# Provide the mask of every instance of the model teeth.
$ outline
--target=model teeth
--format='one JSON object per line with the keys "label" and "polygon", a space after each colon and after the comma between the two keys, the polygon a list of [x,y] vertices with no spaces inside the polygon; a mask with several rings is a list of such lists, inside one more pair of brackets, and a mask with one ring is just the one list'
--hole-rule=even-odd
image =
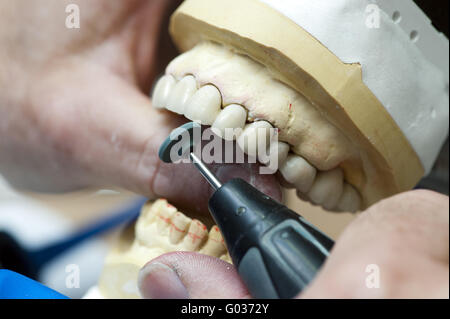
{"label": "model teeth", "polygon": [[271,133],[273,129],[272,125],[265,121],[258,121],[246,125],[242,133],[238,138],[237,142],[241,149],[247,154],[255,158],[258,158],[258,154],[268,154],[268,148],[270,147]]}
{"label": "model teeth", "polygon": [[202,245],[206,239],[208,234],[207,228],[204,224],[197,220],[193,220],[190,225],[187,235],[185,236],[183,241],[183,245],[187,250],[192,251],[197,251]]}
{"label": "model teeth", "polygon": [[178,244],[184,237],[188,231],[188,229],[192,220],[192,219],[187,217],[183,214],[179,212],[178,212],[174,214],[172,218],[172,222],[170,226],[170,233],[169,238],[171,243],[174,244]]}
{"label": "model teeth", "polygon": [[171,217],[177,212],[176,208],[168,204],[167,208],[165,209],[161,209],[158,215],[157,216],[157,229],[159,234],[162,235],[168,235],[170,231],[170,227],[172,222]]}
{"label": "model teeth", "polygon": [[141,243],[145,243],[151,247],[165,247],[166,250],[176,250],[197,251],[217,257],[219,257],[227,253],[222,237],[217,226],[213,226],[208,235],[208,229],[203,223],[196,219],[192,219],[180,212],[173,206],[164,199],[160,199],[154,202],[149,202],[142,208],[140,216],[136,225],[136,237]]}
{"label": "model teeth", "polygon": [[233,140],[239,136],[245,125],[247,118],[247,113],[245,109],[241,106],[236,104],[231,104],[224,108],[217,117],[212,125],[212,128],[215,134],[222,138],[226,140]]}
{"label": "model teeth", "polygon": [[306,193],[310,190],[316,176],[316,169],[311,165],[307,161],[301,157],[297,155],[289,154],[284,164],[280,166],[280,171],[285,180],[296,187],[296,189],[303,193]]}
{"label": "model teeth", "polygon": [[139,217],[135,224],[124,229],[117,241],[106,258],[103,272],[99,281],[99,290],[105,298],[140,298],[137,286],[138,273],[146,263],[166,253],[181,251],[196,251],[231,262],[231,260],[217,225],[212,227],[209,236],[205,225],[197,220],[192,220],[162,198],[154,202],[147,202],[142,209]]}
{"label": "model teeth", "polygon": [[227,253],[227,249],[224,242],[223,238],[218,227],[214,226],[210,230],[207,242],[199,252],[205,254],[216,257],[219,257]]}
{"label": "model teeth", "polygon": [[199,89],[188,101],[184,111],[184,116],[193,121],[196,121],[204,125],[212,125],[215,120],[218,116],[221,110],[221,103],[222,105],[221,95],[218,89],[214,86],[210,85],[206,85]]}
{"label": "model teeth", "polygon": [[[158,81],[153,94],[153,103],[156,108],[164,108],[183,115],[187,118],[205,125],[210,125],[214,133],[224,139],[230,141],[236,139],[238,145],[247,155],[258,160],[272,169],[265,172],[275,173],[278,167],[281,174],[287,182],[296,188],[300,197],[305,198],[329,210],[358,211],[362,202],[358,192],[351,186],[344,183],[344,176],[342,170],[338,168],[326,171],[319,171],[303,157],[296,154],[290,153],[292,147],[287,143],[272,137],[276,134],[274,127],[267,121],[256,119],[242,106],[238,104],[231,104],[221,109],[224,102],[221,92],[213,84],[207,84],[199,87],[194,76],[186,74],[178,83],[174,76],[167,74]],[[166,211],[165,213],[170,215],[159,216],[158,227],[159,232],[168,232],[171,215]],[[173,229],[185,230],[188,223],[186,219],[180,219],[172,225]],[[172,243],[177,243],[183,239],[180,231],[172,230],[170,239]],[[192,232],[198,236],[204,236],[204,230],[198,233]],[[198,243],[194,240],[191,249]],[[192,222],[191,227],[198,230]],[[278,166],[270,165],[275,162]],[[248,123],[250,117],[252,121]]]}
{"label": "model teeth", "polygon": [[290,149],[289,144],[275,140],[271,144],[269,150],[269,154],[267,158],[262,158],[260,159],[261,163],[268,165],[272,162],[276,161],[278,168],[281,168],[285,163],[288,157],[289,151]]}
{"label": "model teeth", "polygon": [[187,103],[192,96],[194,95],[197,90],[197,84],[195,78],[192,76],[186,76],[179,82],[175,86],[168,99],[167,103],[166,108],[171,111],[180,114],[184,114]]}
{"label": "model teeth", "polygon": [[350,185],[344,182],[344,186],[342,195],[337,206],[337,209],[342,212],[356,212],[360,209],[361,205],[361,200],[360,196],[356,190]]}
{"label": "model teeth", "polygon": [[[197,121],[204,125],[211,125],[213,132],[226,140],[237,139],[237,144],[248,155],[257,159],[262,163],[268,165],[275,160],[278,161],[278,168],[285,180],[296,188],[300,197],[306,197],[315,203],[329,210],[357,211],[361,204],[361,199],[357,191],[349,185],[344,183],[343,171],[339,168],[328,171],[319,171],[301,156],[290,153],[290,144],[273,139],[274,127],[267,121],[259,120],[246,124],[249,114],[243,106],[236,104],[230,104],[221,111],[222,97],[220,91],[213,85],[206,85],[197,90],[197,84],[195,78],[190,75],[183,77],[177,84],[174,76],[166,75],[159,80],[154,91],[154,105],[158,108],[165,107],[169,110],[183,115],[193,121]],[[190,223],[192,230],[187,231],[188,235],[183,239],[193,251],[201,242],[197,240],[192,241],[192,236],[205,237],[206,230],[194,223]],[[158,230],[163,233],[169,231],[170,219],[173,213],[169,210],[159,217]],[[172,225],[173,229],[186,230],[188,219],[179,219]],[[172,230],[170,240],[174,243],[181,241],[183,232]]]}
{"label": "model teeth", "polygon": [[152,103],[154,107],[159,108],[165,108],[167,104],[170,95],[172,91],[176,84],[176,81],[174,77],[170,75],[165,75],[158,81],[156,86],[155,87],[152,98]]}
{"label": "model teeth", "polygon": [[278,165],[277,169],[283,165],[286,160],[289,153],[289,144],[282,142],[278,141],[277,139],[273,139],[270,144],[269,150],[267,156],[261,157],[259,159],[260,162],[266,165],[270,165],[270,163],[275,161]]}
{"label": "model teeth", "polygon": [[343,173],[340,167],[332,170],[323,172],[319,172],[315,181],[311,189],[308,193],[308,197],[312,200],[313,203],[322,205],[326,209],[330,210],[336,208],[343,191]]}

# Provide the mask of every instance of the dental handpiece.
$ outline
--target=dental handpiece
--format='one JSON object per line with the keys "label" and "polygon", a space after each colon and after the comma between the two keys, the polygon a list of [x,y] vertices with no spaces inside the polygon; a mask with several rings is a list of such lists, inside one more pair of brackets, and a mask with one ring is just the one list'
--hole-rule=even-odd
{"label": "dental handpiece", "polygon": [[[302,291],[312,280],[326,259],[334,243],[329,237],[309,223],[302,217],[285,206],[264,194],[248,183],[238,178],[233,179],[222,185],[218,178],[206,167],[193,151],[194,140],[189,139],[183,150],[188,150],[190,160],[210,184],[215,191],[209,201],[209,211],[220,229],[232,260],[239,274],[253,297],[273,299],[278,298],[292,298]],[[194,128],[199,128],[199,124],[193,123],[188,123],[174,130],[162,145],[159,151],[159,158],[166,163],[172,163],[171,156],[171,148],[180,142],[179,133],[189,132],[192,137]]]}

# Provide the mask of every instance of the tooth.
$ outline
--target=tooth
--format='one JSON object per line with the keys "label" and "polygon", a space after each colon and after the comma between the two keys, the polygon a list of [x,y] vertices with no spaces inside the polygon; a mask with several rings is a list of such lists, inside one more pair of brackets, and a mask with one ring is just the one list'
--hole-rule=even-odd
{"label": "tooth", "polygon": [[166,75],[159,79],[159,80],[156,85],[152,96],[152,105],[156,108],[165,108],[167,105],[168,100],[169,96],[176,84],[176,82],[175,78],[171,75]]}
{"label": "tooth", "polygon": [[296,189],[303,193],[308,192],[313,184],[317,173],[316,169],[304,159],[297,155],[289,154],[284,164],[280,166],[280,171],[285,180],[290,184],[295,185]]}
{"label": "tooth", "polygon": [[330,210],[334,209],[337,205],[341,196],[343,189],[343,173],[340,168],[336,168],[329,171],[319,172],[315,181],[311,189],[308,194],[308,197],[316,204],[320,204],[326,209]]}
{"label": "tooth", "polygon": [[220,113],[221,109],[221,103],[222,99],[219,90],[215,86],[211,85],[206,85],[199,89],[190,99],[186,105],[184,116],[191,120],[199,122],[204,125],[211,125]]}
{"label": "tooth", "polygon": [[212,125],[212,128],[215,133],[216,134],[226,140],[234,140],[237,136],[227,136],[230,134],[225,134],[226,131],[231,133],[231,129],[234,129],[236,133],[240,133],[239,131],[243,129],[245,125],[247,117],[247,113],[244,107],[236,104],[232,104],[225,107],[220,113]]}
{"label": "tooth", "polygon": [[258,157],[258,152],[261,153],[263,152],[267,154],[267,148],[269,147],[271,138],[271,132],[273,128],[271,124],[265,121],[258,121],[246,125],[242,133],[238,138],[237,142],[241,149],[247,154],[254,157]]}
{"label": "tooth", "polygon": [[163,199],[159,199],[153,202],[149,201],[142,207],[141,211],[140,220],[144,222],[145,224],[149,224],[155,221],[156,219],[156,221],[160,220],[159,215],[159,213],[162,207],[164,207],[168,204],[167,200]]}
{"label": "tooth", "polygon": [[219,257],[227,252],[227,250],[222,236],[218,227],[217,226],[213,226],[210,231],[209,234],[208,239],[206,243],[200,251],[200,253],[201,253],[216,257]]}
{"label": "tooth", "polygon": [[352,212],[352,213],[356,212],[360,209],[361,205],[361,198],[358,192],[352,186],[347,183],[344,183],[343,192],[338,204],[337,207],[338,210],[344,212]]}
{"label": "tooth", "polygon": [[140,218],[142,220],[146,222],[146,224],[150,223],[155,219],[156,215],[153,206],[157,201],[154,203],[150,201],[147,201],[141,209]]}
{"label": "tooth", "polygon": [[197,90],[197,84],[195,78],[192,76],[186,76],[180,81],[175,85],[168,99],[167,103],[166,108],[171,111],[180,114],[184,114],[185,108],[188,101],[195,93]]}
{"label": "tooth", "polygon": [[281,165],[279,169],[276,173],[276,177],[278,181],[279,182],[281,187],[287,189],[295,189],[295,186],[287,181],[286,180],[280,171]]}
{"label": "tooth", "polygon": [[272,142],[269,151],[269,156],[265,158],[261,158],[260,161],[264,164],[269,164],[273,161],[275,160],[275,159],[277,155],[278,167],[279,169],[286,161],[287,160],[290,147],[289,144],[283,142],[275,141],[277,142]]}
{"label": "tooth", "polygon": [[206,237],[208,232],[206,227],[204,224],[197,220],[193,220],[190,225],[187,235],[186,237],[185,235],[183,242],[183,246],[186,250],[191,251],[196,251],[201,245],[204,241]]}
{"label": "tooth", "polygon": [[172,218],[172,223],[170,226],[170,233],[169,237],[170,241],[172,244],[176,244],[180,242],[181,240],[186,234],[188,230],[190,224],[192,220],[183,214],[179,212],[176,212]]}
{"label": "tooth", "polygon": [[158,204],[155,208],[160,212],[157,216],[157,227],[158,233],[162,235],[167,233],[170,229],[171,222],[171,218],[177,211],[177,209],[166,201],[162,201],[158,203]]}

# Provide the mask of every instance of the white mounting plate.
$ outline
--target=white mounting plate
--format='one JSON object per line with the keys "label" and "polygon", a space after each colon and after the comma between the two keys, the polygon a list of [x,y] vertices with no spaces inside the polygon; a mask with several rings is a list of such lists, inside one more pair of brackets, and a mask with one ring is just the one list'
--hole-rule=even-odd
{"label": "white mounting plate", "polygon": [[435,29],[429,17],[411,0],[377,0],[376,2],[382,10],[392,17],[411,39],[423,53],[427,59],[445,73],[448,86],[449,76],[449,41],[445,35]]}

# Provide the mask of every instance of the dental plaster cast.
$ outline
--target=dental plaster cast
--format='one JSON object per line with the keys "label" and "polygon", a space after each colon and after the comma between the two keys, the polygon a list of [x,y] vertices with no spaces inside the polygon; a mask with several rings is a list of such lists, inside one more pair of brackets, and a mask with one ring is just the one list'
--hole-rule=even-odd
{"label": "dental plaster cast", "polygon": [[129,226],[122,231],[119,237],[106,259],[104,267],[98,286],[92,288],[84,298],[140,298],[137,283],[139,270],[149,261],[165,253],[177,251],[193,251],[216,257],[231,263],[231,259],[228,253],[221,234],[217,226],[212,226],[210,230],[200,221],[188,217],[162,198],[153,202],[149,202],[143,207],[137,222]]}
{"label": "dental plaster cast", "polygon": [[[227,128],[242,129],[242,136],[232,137],[246,153],[259,154],[258,148],[264,148],[278,158],[279,171],[284,179],[283,183],[296,188],[298,196],[331,211],[359,211],[381,199],[412,188],[430,170],[448,133],[448,40],[435,31],[423,14],[411,1],[326,0],[186,0],[172,16],[170,30],[172,37],[182,54],[171,62],[153,92],[153,107],[182,114],[187,118],[210,126],[221,137]],[[158,201],[145,207],[135,227],[124,233],[106,261],[105,270],[99,285],[87,297],[138,297],[136,282],[138,271],[149,260],[169,251],[194,250],[229,260],[218,229],[213,227],[208,236],[203,224],[182,215],[164,201]],[[279,141],[258,144],[255,128],[266,129],[277,128]],[[256,141],[253,146],[243,142],[244,138]]]}
{"label": "dental plaster cast", "polygon": [[[157,107],[166,108],[213,128],[220,136],[226,128],[243,128],[242,136],[237,138],[238,145],[249,155],[262,154],[271,149],[271,143],[257,143],[256,132],[258,128],[276,127],[280,144],[289,146],[289,156],[280,156],[279,171],[286,181],[300,192],[300,196],[330,211],[353,211],[363,209],[385,197],[413,188],[424,175],[429,172],[448,133],[448,57],[448,40],[434,30],[425,16],[412,1],[398,1],[404,16],[399,20],[400,11],[391,12],[396,6],[389,1],[349,0],[229,0],[186,0],[172,16],[170,30],[173,40],[183,54],[172,61],[154,92]],[[412,15],[420,33],[411,27],[411,33],[406,32],[405,25],[409,27],[407,13]],[[444,49],[441,57],[430,56],[429,45]],[[244,138],[255,142],[251,145],[241,142]]]}

